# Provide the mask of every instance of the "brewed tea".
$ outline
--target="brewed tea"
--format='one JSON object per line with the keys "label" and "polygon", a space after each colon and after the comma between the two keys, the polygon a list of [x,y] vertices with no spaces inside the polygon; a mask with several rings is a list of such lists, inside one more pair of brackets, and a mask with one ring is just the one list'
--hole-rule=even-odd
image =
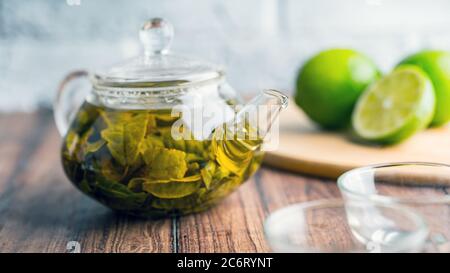
{"label": "brewed tea", "polygon": [[64,170],[70,179],[79,189],[112,209],[140,216],[153,217],[160,217],[173,214],[183,214],[200,211],[206,209],[242,184],[261,165],[262,153],[259,149],[260,140],[247,141],[234,138],[226,139],[216,139],[213,134],[211,139],[203,140],[175,140],[171,134],[172,125],[180,117],[172,117],[170,109],[144,110],[124,110],[108,108],[85,102],[79,111],[66,135],[62,149]]}

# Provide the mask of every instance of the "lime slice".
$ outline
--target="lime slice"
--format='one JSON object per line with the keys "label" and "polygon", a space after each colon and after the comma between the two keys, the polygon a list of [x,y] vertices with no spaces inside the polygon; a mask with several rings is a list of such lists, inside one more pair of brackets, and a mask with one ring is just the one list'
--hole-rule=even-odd
{"label": "lime slice", "polygon": [[433,119],[431,123],[432,126],[441,126],[450,121],[450,52],[435,50],[425,50],[427,51],[422,51],[408,57],[401,62],[400,65],[415,65],[421,68],[429,77],[433,85],[435,93],[436,101],[435,111]]}
{"label": "lime slice", "polygon": [[358,101],[352,117],[353,128],[358,136],[365,140],[386,144],[391,144],[401,142],[419,131],[427,127],[433,118],[435,106],[435,97],[432,84],[428,77],[420,68],[409,65],[405,65],[396,69],[390,74],[386,76],[377,82],[367,90],[363,94]]}

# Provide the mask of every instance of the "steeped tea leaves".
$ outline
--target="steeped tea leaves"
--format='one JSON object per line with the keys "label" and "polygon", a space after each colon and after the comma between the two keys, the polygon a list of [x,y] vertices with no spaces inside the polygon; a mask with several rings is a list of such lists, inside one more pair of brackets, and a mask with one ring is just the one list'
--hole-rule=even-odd
{"label": "steeped tea leaves", "polygon": [[88,194],[92,192],[92,190],[89,184],[86,180],[82,180],[80,184],[80,188],[83,192],[88,193]]}
{"label": "steeped tea leaves", "polygon": [[186,156],[186,161],[189,163],[195,162],[204,161],[204,157],[201,156],[197,154],[192,153],[188,153]]}
{"label": "steeped tea leaves", "polygon": [[[262,153],[254,149],[253,142],[240,142],[235,139],[217,140],[197,140],[192,137],[187,139],[175,139],[171,133],[172,126],[179,117],[171,117],[171,109],[126,110],[112,109],[85,103],[76,117],[65,138],[62,152],[64,169],[69,178],[79,189],[103,204],[113,209],[143,217],[158,217],[174,214],[184,214],[203,210],[212,205],[235,189],[247,179],[248,175],[258,168],[261,162]],[[185,137],[189,135],[182,126],[180,130]]]}
{"label": "steeped tea leaves", "polygon": [[142,193],[136,193],[132,191],[122,184],[104,180],[98,180],[96,187],[95,196],[100,198],[104,200],[107,204],[115,209],[124,210],[131,210],[138,209],[144,204],[148,194]]}
{"label": "steeped tea leaves", "polygon": [[[179,212],[190,213],[203,210],[209,206],[209,204],[206,204],[201,196],[205,196],[206,190],[205,188],[199,188],[196,193],[180,198],[165,199],[163,198],[157,198],[153,200],[152,205],[156,209],[161,209],[170,212],[174,211],[178,213]],[[201,203],[201,206],[197,205]]]}
{"label": "steeped tea leaves", "polygon": [[208,190],[210,186],[216,169],[216,165],[215,162],[211,161],[209,161],[201,171],[201,175],[203,179],[203,183]]}
{"label": "steeped tea leaves", "polygon": [[85,151],[87,152],[85,153],[94,153],[96,152],[106,144],[106,141],[102,139],[101,139],[97,141],[90,143],[92,142],[87,142]]}
{"label": "steeped tea leaves", "polygon": [[204,142],[195,140],[186,140],[186,150],[187,152],[199,155],[206,155],[204,154],[208,152],[208,149],[204,147]]}
{"label": "steeped tea leaves", "polygon": [[132,191],[136,193],[140,192],[144,191],[143,190],[142,186],[145,181],[146,183],[146,179],[142,178],[134,178],[130,180],[127,187]]}
{"label": "steeped tea leaves", "polygon": [[143,142],[141,146],[141,150],[142,156],[144,160],[147,165],[151,165],[157,156],[164,147],[164,145],[161,139],[157,137],[153,136],[147,136]]}
{"label": "steeped tea leaves", "polygon": [[200,167],[199,163],[195,162],[191,163],[189,163],[188,166],[187,174],[185,175],[192,175],[196,173],[198,173],[198,171],[200,168]]}
{"label": "steeped tea leaves", "polygon": [[73,154],[75,150],[77,145],[79,142],[79,138],[78,134],[73,131],[69,131],[66,136],[65,140],[66,150],[69,154]]}
{"label": "steeped tea leaves", "polygon": [[84,102],[77,114],[77,115],[76,119],[72,122],[71,127],[72,132],[76,132],[80,135],[83,135],[88,129],[92,128],[93,124],[97,119],[99,115],[99,112],[97,107],[87,102]]}
{"label": "steeped tea leaves", "polygon": [[165,147],[179,150],[186,151],[186,143],[184,139],[174,139],[171,134],[171,131],[167,130],[168,131],[163,132],[163,139]]}
{"label": "steeped tea leaves", "polygon": [[139,113],[132,116],[131,115],[127,115],[121,118],[117,117],[117,115],[111,115],[105,120],[108,120],[109,127],[101,132],[102,138],[106,140],[109,149],[113,157],[123,166],[129,165],[133,165],[137,159],[140,146],[144,138],[146,132],[148,117],[147,113]]}
{"label": "steeped tea leaves", "polygon": [[158,180],[163,179],[178,179],[183,178],[187,170],[186,155],[184,152],[178,150],[172,149],[168,149],[164,148],[158,150],[158,153],[155,158],[150,168],[148,175],[153,178]]}
{"label": "steeped tea leaves", "polygon": [[114,163],[112,160],[111,160],[106,159],[101,161],[101,170],[100,170],[103,177],[110,181],[120,181],[125,177],[127,172],[128,172],[128,168]]}
{"label": "steeped tea leaves", "polygon": [[213,180],[217,180],[220,181],[225,178],[231,175],[231,172],[226,168],[220,165],[218,165],[215,171],[213,178]]}
{"label": "steeped tea leaves", "polygon": [[220,182],[222,183],[216,184],[214,189],[210,191],[210,194],[206,197],[210,200],[220,199],[227,195],[230,191],[238,186],[241,182],[241,178],[238,176],[230,176],[225,178]]}
{"label": "steeped tea leaves", "polygon": [[157,197],[162,198],[168,199],[185,197],[194,193],[200,188],[201,184],[201,178],[198,174],[193,176],[180,179],[166,180],[143,180],[146,181],[142,183],[143,190]]}

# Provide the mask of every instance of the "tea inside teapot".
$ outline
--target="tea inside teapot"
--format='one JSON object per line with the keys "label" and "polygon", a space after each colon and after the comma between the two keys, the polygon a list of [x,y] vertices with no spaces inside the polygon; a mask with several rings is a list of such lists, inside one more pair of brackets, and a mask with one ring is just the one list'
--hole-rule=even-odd
{"label": "tea inside teapot", "polygon": [[116,110],[94,105],[85,102],[74,121],[65,139],[63,150],[63,166],[71,181],[81,190],[111,208],[142,216],[160,216],[175,213],[183,214],[203,210],[244,182],[261,164],[262,152],[243,145],[236,140],[174,140],[171,134],[171,127],[176,120],[171,115],[170,110]]}

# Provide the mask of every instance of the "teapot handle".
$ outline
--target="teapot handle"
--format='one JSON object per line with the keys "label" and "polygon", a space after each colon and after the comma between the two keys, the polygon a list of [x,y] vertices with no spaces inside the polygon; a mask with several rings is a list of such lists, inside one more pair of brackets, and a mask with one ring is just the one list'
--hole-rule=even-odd
{"label": "teapot handle", "polygon": [[54,112],[54,118],[59,132],[61,136],[65,136],[71,121],[74,116],[83,102],[84,100],[84,96],[81,96],[80,87],[75,84],[76,80],[80,80],[84,78],[88,78],[89,73],[84,70],[77,70],[79,71],[74,71],[68,74],[59,85],[57,91],[53,106]]}

